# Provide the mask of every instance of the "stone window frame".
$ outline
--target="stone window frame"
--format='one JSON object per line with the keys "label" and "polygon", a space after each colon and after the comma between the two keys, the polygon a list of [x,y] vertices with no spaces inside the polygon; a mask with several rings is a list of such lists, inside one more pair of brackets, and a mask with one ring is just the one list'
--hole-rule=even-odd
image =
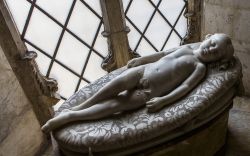
{"label": "stone window frame", "polygon": [[[28,51],[21,38],[11,16],[5,1],[0,1],[0,44],[6,57],[26,95],[30,101],[40,124],[42,125],[53,116],[53,111],[52,107],[59,99],[56,93],[57,89],[58,89],[56,80],[43,76],[40,72],[35,60],[37,54],[32,51]],[[104,29],[103,36],[107,38],[109,49],[109,53],[103,63],[102,67],[108,71],[111,71],[125,65],[127,61],[134,57],[138,57],[138,54],[130,50],[127,35],[129,29],[126,25],[124,11],[122,5],[122,0],[100,0],[104,25]],[[200,41],[201,33],[201,11],[202,1],[198,0],[184,0],[188,4],[184,15],[187,19],[187,32],[181,43],[184,44]]]}
{"label": "stone window frame", "polygon": [[12,17],[5,2],[6,1],[0,1],[0,44],[6,57],[20,84],[23,89],[25,94],[31,103],[34,111],[38,120],[41,125],[45,123],[49,119],[51,118],[53,114],[52,105],[58,101],[56,94],[57,88],[57,82],[53,79],[47,78],[41,74],[36,63],[35,59],[37,55],[35,52],[29,51],[27,49],[20,37],[19,33],[16,26],[13,21]]}

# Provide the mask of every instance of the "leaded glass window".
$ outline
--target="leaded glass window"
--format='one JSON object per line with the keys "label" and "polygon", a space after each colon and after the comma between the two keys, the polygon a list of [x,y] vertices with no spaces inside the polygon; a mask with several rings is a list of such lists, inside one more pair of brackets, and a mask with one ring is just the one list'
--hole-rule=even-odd
{"label": "leaded glass window", "polygon": [[98,0],[36,0],[6,0],[6,1],[15,21],[22,38],[28,49],[38,53],[37,63],[42,73],[48,77],[54,78],[58,81],[59,93],[63,99],[67,98],[80,88],[89,83],[106,74],[106,72],[101,67],[102,61],[108,52],[106,41],[106,39],[101,36],[101,32],[104,30],[102,21],[100,4]]}
{"label": "leaded glass window", "polygon": [[124,5],[127,24],[131,30],[131,31],[128,35],[130,46],[133,51],[137,51],[139,54],[143,56],[151,54],[155,52],[162,51],[179,45],[181,41],[185,35],[187,30],[187,21],[183,14],[187,6],[187,1],[181,0],[123,0]]}
{"label": "leaded glass window", "polygon": [[[99,0],[6,0],[8,6],[20,33],[21,37],[28,49],[38,53],[38,57],[36,60],[42,74],[54,78],[58,81],[59,93],[62,98],[66,99],[80,88],[106,74],[106,72],[100,67],[103,60],[108,54],[108,46],[106,38],[102,37],[101,33],[104,29],[101,8]],[[143,56],[151,54],[155,52],[165,50],[172,47],[178,46],[185,35],[187,30],[187,23],[186,19],[183,15],[187,5],[187,0],[123,0],[123,5],[125,13],[126,23],[131,30],[128,34],[129,43],[132,50],[137,52]]]}

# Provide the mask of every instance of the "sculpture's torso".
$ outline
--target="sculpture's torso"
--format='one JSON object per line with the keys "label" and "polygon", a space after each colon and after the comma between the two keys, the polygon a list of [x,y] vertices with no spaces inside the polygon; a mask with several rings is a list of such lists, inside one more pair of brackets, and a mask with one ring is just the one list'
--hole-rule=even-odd
{"label": "sculpture's torso", "polygon": [[150,97],[149,98],[165,95],[170,92],[176,88],[182,83],[194,72],[196,67],[197,59],[193,54],[191,49],[187,47],[185,47],[173,53],[167,55],[156,62],[148,64],[144,66],[144,73],[142,77],[142,80],[147,80],[148,82],[148,86],[147,86],[143,89],[147,89],[151,91]]}

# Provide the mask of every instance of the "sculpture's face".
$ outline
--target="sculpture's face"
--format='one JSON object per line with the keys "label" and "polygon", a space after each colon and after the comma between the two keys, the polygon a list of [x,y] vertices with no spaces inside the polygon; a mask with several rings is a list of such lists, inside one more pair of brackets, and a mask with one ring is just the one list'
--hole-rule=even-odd
{"label": "sculpture's face", "polygon": [[226,39],[224,34],[216,34],[211,36],[202,42],[199,48],[199,49],[196,50],[195,53],[200,60],[204,62],[211,62],[216,61],[225,57],[226,53],[226,45],[227,47]]}

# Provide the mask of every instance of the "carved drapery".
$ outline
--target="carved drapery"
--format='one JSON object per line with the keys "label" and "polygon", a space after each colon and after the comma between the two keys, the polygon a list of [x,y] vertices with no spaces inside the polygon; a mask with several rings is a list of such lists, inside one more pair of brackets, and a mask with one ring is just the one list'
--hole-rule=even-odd
{"label": "carved drapery", "polygon": [[56,93],[57,89],[57,82],[53,79],[47,78],[41,74],[36,63],[35,59],[37,55],[35,52],[28,51],[26,47],[21,39],[19,34],[15,25],[8,9],[5,1],[0,1],[0,44],[6,57],[16,76],[27,97],[30,101],[33,106],[34,111],[41,125],[42,125],[49,119],[50,119],[53,113],[51,106],[58,101]]}
{"label": "carved drapery", "polygon": [[201,11],[202,1],[200,0],[183,0],[187,3],[187,7],[185,11],[184,15],[187,19],[187,32],[185,36],[181,42],[181,45],[195,42],[199,42],[200,41],[201,31]]}

